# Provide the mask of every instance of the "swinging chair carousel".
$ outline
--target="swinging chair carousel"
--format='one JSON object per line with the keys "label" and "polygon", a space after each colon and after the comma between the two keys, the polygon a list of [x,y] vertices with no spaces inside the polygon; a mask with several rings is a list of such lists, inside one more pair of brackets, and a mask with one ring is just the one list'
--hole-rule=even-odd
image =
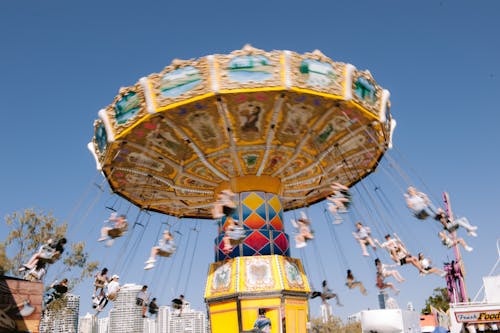
{"label": "swinging chair carousel", "polygon": [[[111,105],[99,111],[99,119],[94,122],[94,135],[89,147],[113,191],[143,209],[180,217],[212,219],[211,209],[219,193],[228,188],[235,193],[236,209],[232,216],[224,216],[219,221],[219,233],[215,240],[215,262],[210,265],[205,292],[212,330],[218,332],[238,332],[252,329],[259,308],[264,307],[272,323],[282,323],[288,332],[305,332],[308,315],[308,297],[310,287],[300,260],[290,257],[289,238],[284,229],[283,212],[314,204],[332,194],[331,184],[335,182],[351,186],[372,172],[390,144],[394,122],[390,116],[389,92],[378,86],[369,71],[359,71],[352,65],[333,61],[318,51],[302,54],[286,51],[265,51],[246,46],[227,55],[212,55],[193,60],[175,60],[160,72],[142,78],[135,85],[121,89]],[[222,250],[227,218],[235,219],[244,229],[245,237],[230,253]],[[280,332],[279,325],[273,325],[272,332]]]}

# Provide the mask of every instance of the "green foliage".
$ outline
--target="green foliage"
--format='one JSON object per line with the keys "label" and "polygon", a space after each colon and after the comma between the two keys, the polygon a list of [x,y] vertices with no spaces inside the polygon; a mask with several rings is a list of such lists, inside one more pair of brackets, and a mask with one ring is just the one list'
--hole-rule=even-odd
{"label": "green foliage", "polygon": [[[67,228],[67,223],[58,224],[57,219],[50,213],[46,213],[32,208],[21,211],[15,212],[5,217],[5,223],[9,229],[9,233],[5,241],[0,243],[0,273],[21,277],[21,273],[18,272],[18,268],[29,260],[32,255],[45,243],[50,239],[58,239],[66,236]],[[61,270],[61,275],[72,272],[71,287],[77,284],[87,277],[90,277],[97,268],[99,263],[89,261],[89,256],[85,249],[85,242],[80,242],[72,243],[68,239],[62,258],[50,266],[64,266]],[[9,257],[9,253],[14,255]]]}
{"label": "green foliage", "polygon": [[320,318],[313,318],[311,321],[312,332],[317,333],[361,333],[361,323],[359,322],[344,324],[340,318],[336,317],[331,317],[329,321],[325,323],[322,323]]}
{"label": "green foliage", "polygon": [[430,307],[431,305],[435,308],[443,310],[445,312],[449,309],[449,305],[450,301],[447,290],[446,288],[438,287],[433,290],[433,294],[426,300],[425,305],[425,306],[421,311],[422,314],[427,314],[431,313]]}

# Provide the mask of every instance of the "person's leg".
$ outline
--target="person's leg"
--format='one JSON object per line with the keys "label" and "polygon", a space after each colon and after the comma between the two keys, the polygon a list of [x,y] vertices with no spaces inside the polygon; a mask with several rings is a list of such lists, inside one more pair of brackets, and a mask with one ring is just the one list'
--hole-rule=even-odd
{"label": "person's leg", "polygon": [[408,256],[406,259],[407,262],[409,262],[418,269],[421,273],[425,274],[427,273],[423,268],[417,258],[412,256]]}
{"label": "person's leg", "polygon": [[228,234],[227,232],[223,238],[224,250],[225,251],[230,251],[232,248],[231,242]]}
{"label": "person's leg", "polygon": [[389,271],[394,278],[399,282],[400,282],[400,283],[405,281],[405,280],[397,270],[392,270],[390,271]]}
{"label": "person's leg", "polygon": [[97,240],[99,241],[103,241],[107,239],[108,238],[108,234],[109,230],[110,230],[112,229],[108,227],[105,227],[101,228],[101,234],[99,239]]}
{"label": "person's leg", "polygon": [[300,234],[299,234],[295,236],[296,246],[298,248],[304,247],[306,246],[304,237]]}
{"label": "person's leg", "polygon": [[474,249],[472,247],[468,246],[468,245],[463,238],[457,238],[455,242],[456,244],[460,244],[466,251],[470,252]]}
{"label": "person's leg", "polygon": [[371,237],[367,237],[366,241],[367,241],[370,246],[372,247],[373,251],[377,251],[375,250],[377,249],[375,244],[372,238]]}
{"label": "person's leg", "polygon": [[41,254],[42,253],[38,252],[34,254],[30,259],[24,266],[29,269],[31,269],[35,267],[39,260],[41,256]]}
{"label": "person's leg", "polygon": [[472,234],[476,229],[477,231],[477,226],[473,226],[471,225],[466,217],[460,217],[462,218],[455,219],[454,223],[455,223],[467,230],[467,232]]}
{"label": "person's leg", "polygon": [[365,256],[369,256],[369,253],[367,251],[366,246],[365,242],[366,243],[364,239],[360,239],[358,240],[362,250],[362,254]]}
{"label": "person's leg", "polygon": [[432,268],[428,270],[428,272],[438,275],[442,277],[444,277],[446,274],[446,272],[437,268],[433,267]]}

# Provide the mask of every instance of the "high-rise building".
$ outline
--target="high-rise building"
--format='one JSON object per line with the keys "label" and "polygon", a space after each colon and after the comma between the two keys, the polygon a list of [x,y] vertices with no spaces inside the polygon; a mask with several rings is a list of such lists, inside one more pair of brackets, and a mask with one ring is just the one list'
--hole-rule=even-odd
{"label": "high-rise building", "polygon": [[386,291],[385,290],[381,290],[378,295],[379,308],[382,309],[386,309],[386,303],[389,297]]}
{"label": "high-rise building", "polygon": [[108,333],[109,331],[109,317],[105,317],[103,318],[99,318],[98,321],[98,333]]}
{"label": "high-rise building", "polygon": [[145,318],[144,320],[143,333],[157,333],[157,320],[155,319],[149,318]]}
{"label": "high-rise building", "polygon": [[98,321],[96,316],[89,313],[88,313],[84,316],[79,318],[78,332],[81,333],[98,333]]}
{"label": "high-rise building", "polygon": [[183,333],[187,332],[192,333],[207,333],[207,322],[205,313],[201,311],[191,310],[189,302],[185,302],[184,308],[180,316],[179,310],[175,310],[168,306],[163,306],[159,307],[157,333]]}
{"label": "high-rise building", "polygon": [[141,306],[136,306],[136,298],[137,294],[143,286],[134,284],[124,284],[121,288],[115,301],[113,302],[110,301],[107,306],[113,306],[109,313],[109,333],[143,333],[144,319],[142,317],[142,313]]}
{"label": "high-rise building", "polygon": [[40,323],[40,333],[58,333],[62,332],[69,333],[78,333],[78,321],[80,296],[67,293],[61,301],[66,302],[64,307],[56,310],[46,309],[43,314]]}

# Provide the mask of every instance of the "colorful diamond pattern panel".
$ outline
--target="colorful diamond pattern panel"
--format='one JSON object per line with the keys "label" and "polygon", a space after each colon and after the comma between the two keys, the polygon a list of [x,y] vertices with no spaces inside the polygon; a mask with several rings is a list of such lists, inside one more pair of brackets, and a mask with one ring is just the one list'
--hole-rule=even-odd
{"label": "colorful diamond pattern panel", "polygon": [[266,226],[266,222],[265,218],[254,212],[255,213],[250,214],[244,221],[244,226],[248,228],[249,229],[259,229],[264,228]]}
{"label": "colorful diamond pattern panel", "polygon": [[244,192],[239,194],[240,201],[238,205],[238,209],[233,216],[233,219],[238,221],[246,229],[246,239],[240,244],[229,254],[224,254],[222,241],[227,227],[227,218],[223,217],[219,222],[219,234],[216,240],[216,260],[222,260],[228,258],[233,258],[239,256],[246,256],[276,254],[289,255],[289,245],[288,236],[284,233],[283,212],[283,208],[277,195],[263,192]]}
{"label": "colorful diamond pattern panel", "polygon": [[281,231],[250,230],[246,231],[247,235],[243,242],[235,246],[231,252],[226,254],[223,251],[224,246],[223,241],[223,235],[218,236],[215,241],[215,261],[219,261],[240,256],[252,256],[276,254],[279,255],[289,256],[290,252],[288,235]]}

